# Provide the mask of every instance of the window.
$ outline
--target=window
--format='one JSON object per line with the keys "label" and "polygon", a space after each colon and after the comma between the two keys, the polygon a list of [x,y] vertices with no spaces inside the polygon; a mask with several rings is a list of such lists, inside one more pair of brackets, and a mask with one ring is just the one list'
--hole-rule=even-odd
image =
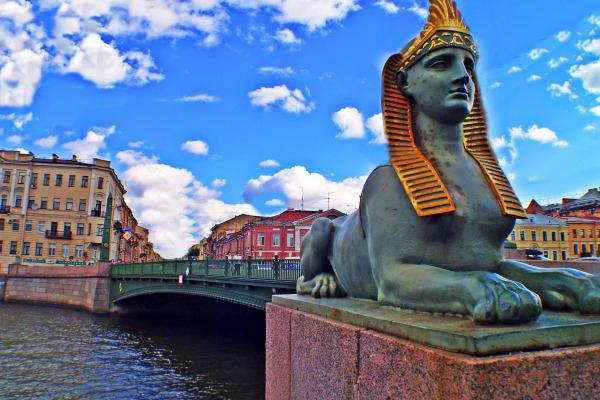
{"label": "window", "polygon": [[69,222],[64,222],[63,225],[63,232],[66,233],[71,231],[71,223]]}
{"label": "window", "polygon": [[573,238],[577,238],[577,230],[575,229],[572,230]]}
{"label": "window", "polygon": [[87,188],[88,186],[89,181],[89,177],[87,176],[82,176],[81,179],[81,187],[83,188]]}
{"label": "window", "polygon": [[0,231],[4,230],[5,225],[5,221],[4,219],[0,219]]}
{"label": "window", "polygon": [[548,258],[548,254],[549,255],[547,250],[543,251],[543,256],[546,258]]}
{"label": "window", "polygon": [[103,179],[104,181],[103,177],[100,177],[98,178],[97,189],[103,189]]}
{"label": "window", "polygon": [[581,236],[581,238],[585,238],[585,230],[583,229],[580,230]]}
{"label": "window", "polygon": [[3,179],[3,183],[9,183],[11,178],[11,172],[7,170],[7,171],[4,172]]}
{"label": "window", "polygon": [[68,187],[74,187],[75,185],[75,175],[69,175],[68,182]]}
{"label": "window", "polygon": [[84,224],[82,223],[78,223],[76,227],[76,234],[79,235],[84,235]]}
{"label": "window", "polygon": [[563,243],[565,240],[565,232],[560,232],[560,239]]}
{"label": "window", "polygon": [[80,199],[79,204],[78,210],[81,211],[85,211],[86,209],[86,200],[84,199]]}
{"label": "window", "polygon": [[553,253],[553,260],[556,260],[554,261],[558,260],[558,251],[554,250]]}
{"label": "window", "polygon": [[525,231],[520,231],[520,239],[521,241],[525,241]]}
{"label": "window", "polygon": [[15,198],[14,207],[16,208],[20,208],[22,205],[22,195],[16,195]]}
{"label": "window", "polygon": [[537,239],[537,232],[533,230],[531,232],[531,239],[532,241],[536,241]]}
{"label": "window", "polygon": [[60,208],[60,199],[55,198],[54,200],[53,198],[53,210],[59,210]]}
{"label": "window", "polygon": [[67,199],[66,202],[66,209],[67,211],[71,211],[73,208],[73,199]]}
{"label": "window", "polygon": [[593,256],[595,253],[595,249],[594,244],[590,244],[590,254]]}
{"label": "window", "polygon": [[28,232],[32,232],[33,230],[33,222],[31,221],[26,221],[25,224],[25,231]]}
{"label": "window", "polygon": [[557,237],[556,232],[551,232],[551,241],[556,242]]}
{"label": "window", "polygon": [[9,254],[14,255],[18,254],[17,253],[17,242],[15,241],[11,241],[10,243]]}
{"label": "window", "polygon": [[0,240],[0,255],[1,255],[3,247],[3,242],[4,241]]}
{"label": "window", "polygon": [[28,196],[28,209],[32,209],[35,203],[35,198],[30,196],[29,198]]}
{"label": "window", "polygon": [[582,254],[587,253],[587,248],[586,244],[582,244],[581,246],[581,250]]}
{"label": "window", "polygon": [[292,233],[288,233],[287,236],[287,246],[289,247],[293,247],[294,245],[294,234]]}
{"label": "window", "polygon": [[62,245],[62,257],[68,258],[69,256],[69,246],[67,245]]}
{"label": "window", "polygon": [[593,238],[593,230],[590,229],[589,232],[588,236],[589,238]]}
{"label": "window", "polygon": [[7,195],[1,195],[0,200],[0,205],[2,206],[6,206],[7,204],[8,199]]}
{"label": "window", "polygon": [[99,258],[98,255],[98,249],[96,248],[95,247],[92,251],[92,257],[95,261],[96,260]]}
{"label": "window", "polygon": [[280,246],[280,233],[273,233],[272,238],[273,242],[273,246]]}
{"label": "window", "polygon": [[25,173],[21,172],[20,172],[18,176],[18,184],[23,184],[25,183],[25,179],[26,177]]}
{"label": "window", "polygon": [[47,209],[47,205],[48,201],[47,197],[42,197],[40,203],[40,209]]}
{"label": "window", "polygon": [[30,242],[23,242],[22,250],[21,254],[24,255],[29,255],[30,249]]}
{"label": "window", "polygon": [[103,224],[98,224],[97,227],[96,235],[98,236],[102,236],[103,230]]}
{"label": "window", "polygon": [[75,250],[75,257],[80,258],[84,257],[83,256],[83,245],[76,245]]}
{"label": "window", "polygon": [[575,256],[579,255],[579,251],[578,244],[574,244],[573,247],[574,252],[573,250],[574,255],[577,255]]}
{"label": "window", "polygon": [[258,233],[257,241],[257,245],[260,246],[264,246],[265,244],[265,234],[263,233]]}
{"label": "window", "polygon": [[49,186],[50,178],[50,174],[44,174],[43,179],[43,185],[45,186]]}
{"label": "window", "polygon": [[55,180],[55,186],[62,186],[62,174],[57,174]]}
{"label": "window", "polygon": [[41,243],[36,243],[35,248],[35,256],[42,256],[43,248],[43,244]]}
{"label": "window", "polygon": [[516,232],[514,231],[512,231],[510,236],[511,238],[511,240],[516,241]]}
{"label": "window", "polygon": [[542,240],[544,241],[548,241],[548,236],[547,231],[543,231],[542,234]]}
{"label": "window", "polygon": [[37,231],[40,233],[45,233],[46,229],[46,226],[44,221],[38,221],[37,226]]}
{"label": "window", "polygon": [[56,251],[56,244],[50,242],[48,250],[48,255],[50,256],[54,256]]}
{"label": "window", "polygon": [[37,182],[38,174],[33,172],[32,177],[30,184],[31,187],[34,188],[37,186]]}
{"label": "window", "polygon": [[19,220],[13,220],[12,223],[12,231],[19,231],[19,224],[20,226]]}
{"label": "window", "polygon": [[561,253],[561,259],[563,260],[567,260],[567,254],[566,250],[562,250]]}

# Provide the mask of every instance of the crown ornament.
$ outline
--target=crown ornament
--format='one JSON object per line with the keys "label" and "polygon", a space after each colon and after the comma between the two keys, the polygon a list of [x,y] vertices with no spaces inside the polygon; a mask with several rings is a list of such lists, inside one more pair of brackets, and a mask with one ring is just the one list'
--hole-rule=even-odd
{"label": "crown ornament", "polygon": [[427,22],[419,36],[413,42],[400,61],[400,68],[406,69],[416,62],[426,54],[435,49],[442,47],[460,47],[472,53],[475,58],[477,55],[477,49],[469,29],[464,22],[461,14],[458,10],[455,2],[450,0],[430,0],[429,16]]}

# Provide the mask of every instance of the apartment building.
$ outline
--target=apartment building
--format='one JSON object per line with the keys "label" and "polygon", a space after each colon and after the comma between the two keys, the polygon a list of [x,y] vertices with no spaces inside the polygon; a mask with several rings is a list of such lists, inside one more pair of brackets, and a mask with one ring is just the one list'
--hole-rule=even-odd
{"label": "apartment building", "polygon": [[575,256],[569,252],[569,237],[567,233],[567,224],[564,220],[540,214],[528,214],[528,219],[518,219],[514,228],[510,236],[509,240],[515,243],[518,249],[535,249],[541,251],[545,257],[554,260],[566,260]]}
{"label": "apartment building", "polygon": [[107,242],[110,260],[118,260],[118,245],[122,235],[113,228],[121,216],[120,210],[126,206],[123,197],[125,190],[111,166],[110,161],[95,158],[91,163],[79,161],[75,155],[72,159],[61,159],[55,155],[49,159],[36,157],[32,154],[23,154],[17,151],[0,150],[0,267],[5,269],[8,264],[19,262],[26,265],[57,264],[83,265],[100,259],[107,202],[110,195],[112,204],[108,217],[110,234]]}

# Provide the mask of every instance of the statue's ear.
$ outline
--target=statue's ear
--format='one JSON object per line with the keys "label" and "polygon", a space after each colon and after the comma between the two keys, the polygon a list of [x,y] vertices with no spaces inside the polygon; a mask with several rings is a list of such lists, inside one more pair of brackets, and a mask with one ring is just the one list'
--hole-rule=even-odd
{"label": "statue's ear", "polygon": [[406,70],[402,69],[401,69],[397,72],[396,77],[396,81],[398,88],[402,91],[407,95],[410,96],[410,94],[408,84],[408,78]]}

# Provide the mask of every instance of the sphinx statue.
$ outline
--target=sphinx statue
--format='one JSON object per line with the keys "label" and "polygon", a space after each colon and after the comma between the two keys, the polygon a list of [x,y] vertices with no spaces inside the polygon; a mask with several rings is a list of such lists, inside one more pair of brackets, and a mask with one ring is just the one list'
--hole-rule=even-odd
{"label": "sphinx statue", "polygon": [[500,166],[488,140],[486,119],[476,76],[477,49],[471,34],[452,0],[431,0],[428,20],[422,32],[399,53],[390,57],[384,67],[382,105],[390,158],[389,163],[376,168],[367,179],[361,195],[359,209],[352,214],[332,220],[324,218],[316,220],[301,247],[302,276],[297,283],[297,293],[323,298],[349,296],[355,298],[376,300],[381,304],[419,311],[467,315],[477,322],[519,323],[536,320],[543,308],[555,310],[572,310],[584,313],[600,313],[600,278],[574,269],[542,269],[520,262],[503,259],[501,249],[517,218],[528,218]]}

